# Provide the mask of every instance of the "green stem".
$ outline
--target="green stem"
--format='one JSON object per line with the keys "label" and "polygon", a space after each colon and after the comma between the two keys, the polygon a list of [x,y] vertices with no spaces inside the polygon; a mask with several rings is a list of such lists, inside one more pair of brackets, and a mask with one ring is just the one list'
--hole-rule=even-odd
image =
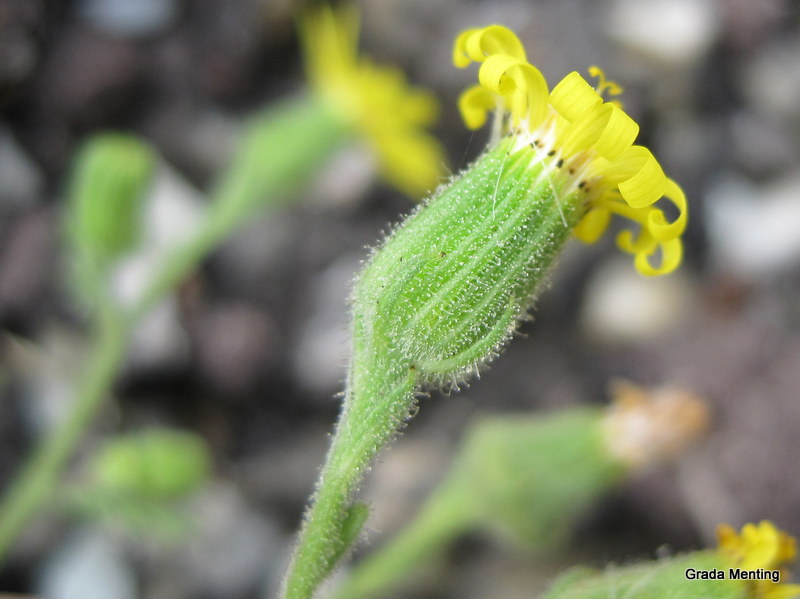
{"label": "green stem", "polygon": [[[291,197],[350,136],[349,127],[320,100],[310,97],[290,101],[266,111],[249,122],[237,155],[213,192],[211,206],[203,222],[191,238],[168,255],[138,300],[124,314],[105,306],[99,319],[85,375],[76,388],[74,404],[65,422],[44,440],[28,460],[0,506],[0,561],[23,529],[54,489],[61,472],[86,428],[106,397],[124,354],[130,330],[154,305],[180,282],[215,247],[260,208],[275,206]],[[92,282],[92,288],[102,289],[105,282]]]}
{"label": "green stem", "polygon": [[332,599],[366,599],[388,592],[402,581],[411,579],[414,571],[430,563],[447,543],[470,526],[474,519],[474,512],[469,501],[469,497],[459,485],[447,484],[435,492],[412,522],[384,547],[354,567],[350,574],[336,590]]}
{"label": "green stem", "polygon": [[273,106],[248,121],[245,133],[230,167],[219,179],[211,193],[209,209],[198,231],[182,245],[173,251],[147,287],[133,309],[133,318],[137,319],[151,308],[165,294],[176,287],[199,262],[257,212],[263,214],[289,201],[350,137],[351,133],[345,123],[322,102],[314,97],[301,97]]}
{"label": "green stem", "polygon": [[53,431],[49,433],[25,464],[0,505],[0,563],[7,553],[11,545],[38,510],[44,505],[55,489],[61,472],[86,428],[102,404],[114,379],[124,355],[130,323],[118,313],[107,310],[97,327],[87,363],[87,368],[76,389],[73,406],[65,421]]}
{"label": "green stem", "polygon": [[369,368],[356,366],[351,376],[350,386],[332,445],[326,460],[291,563],[284,582],[283,595],[284,599],[311,599],[318,587],[353,543],[358,531],[347,530],[345,524],[351,520],[353,506],[350,502],[362,479],[364,471],[380,450],[384,447],[407,418],[414,399],[415,375],[413,369],[383,368]]}

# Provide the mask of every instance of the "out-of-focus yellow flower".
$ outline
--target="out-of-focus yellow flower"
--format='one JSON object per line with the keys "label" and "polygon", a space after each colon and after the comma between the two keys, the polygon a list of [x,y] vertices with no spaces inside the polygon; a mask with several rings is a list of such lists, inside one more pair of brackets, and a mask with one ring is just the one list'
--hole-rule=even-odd
{"label": "out-of-focus yellow flower", "polygon": [[326,6],[306,14],[301,20],[300,29],[305,57],[307,76],[314,91],[354,126],[376,153],[383,176],[392,184],[411,195],[420,196],[437,185],[443,161],[443,154],[440,144],[424,129],[437,119],[438,105],[434,97],[426,91],[409,87],[402,72],[395,68],[374,65],[368,60],[358,55],[357,46],[359,26],[359,14],[353,6],[346,6],[336,11]]}
{"label": "out-of-focus yellow flower", "polygon": [[606,446],[611,454],[633,469],[640,469],[677,456],[708,429],[710,418],[709,409],[705,401],[690,391],[677,387],[644,388],[625,380],[616,380],[609,386],[613,402],[602,421]]}
{"label": "out-of-focus yellow flower", "polygon": [[[616,95],[622,91],[619,86],[607,80],[600,68],[590,67],[589,74],[599,79],[594,88],[577,71],[567,75],[551,91],[540,71],[527,62],[524,48],[516,36],[505,27],[494,25],[485,28],[465,30],[456,40],[453,55],[455,65],[463,68],[474,62],[482,63],[479,73],[479,84],[466,90],[459,99],[459,108],[468,127],[475,129],[483,125],[489,110],[497,110],[497,129],[501,134],[514,136],[516,149],[528,146],[536,150],[535,160],[550,160],[555,168],[568,174],[573,190],[580,189],[585,194],[584,215],[573,233],[586,244],[596,241],[608,227],[611,214],[617,214],[638,223],[638,233],[628,229],[617,236],[617,244],[624,251],[634,255],[636,269],[644,275],[666,274],[677,268],[682,260],[682,236],[687,220],[686,198],[680,187],[667,177],[649,148],[633,144],[640,128],[616,101],[604,101],[604,94]],[[672,204],[676,217],[671,223],[657,204],[663,199]]]}
{"label": "out-of-focus yellow flower", "polygon": [[[729,560],[737,568],[748,571],[769,570],[779,570],[781,574],[780,579],[784,578],[784,566],[795,559],[797,553],[796,540],[786,533],[776,528],[771,522],[765,520],[757,524],[747,523],[738,534],[734,528],[726,524],[719,525],[717,529],[719,552]],[[752,580],[752,587],[754,599],[787,599],[800,596],[800,584],[779,584],[769,580]]]}

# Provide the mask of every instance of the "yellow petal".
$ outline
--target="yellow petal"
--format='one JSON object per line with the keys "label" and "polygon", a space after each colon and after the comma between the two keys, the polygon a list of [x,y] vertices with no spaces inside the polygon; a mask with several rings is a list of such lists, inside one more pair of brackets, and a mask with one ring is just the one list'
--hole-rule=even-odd
{"label": "yellow petal", "polygon": [[604,103],[585,110],[578,119],[568,125],[561,133],[561,146],[565,156],[571,155],[584,150],[593,149],[601,156],[609,160],[619,157],[626,150],[630,148],[638,133],[639,127],[625,112],[615,105],[608,103]]}
{"label": "yellow petal", "polygon": [[618,188],[622,196],[629,205],[635,208],[645,207],[653,204],[664,195],[667,180],[660,165],[650,151],[642,146],[631,146],[613,163],[618,175],[623,176],[633,171],[632,175],[619,182]]}
{"label": "yellow petal", "polygon": [[454,44],[452,57],[454,65],[459,68],[464,68],[470,65],[474,61],[467,53],[467,40],[481,30],[473,28],[472,29],[468,29],[459,34]]}
{"label": "yellow petal", "polygon": [[554,88],[550,94],[550,102],[559,113],[569,121],[573,121],[577,119],[586,111],[602,104],[602,99],[578,72],[572,72],[562,79]]}
{"label": "yellow petal", "polygon": [[496,105],[496,98],[490,91],[478,85],[465,90],[458,99],[458,108],[467,127],[474,130],[480,128],[485,122],[488,111],[492,110]]}
{"label": "yellow petal", "polygon": [[483,62],[488,57],[494,55],[506,55],[525,62],[526,58],[524,47],[514,33],[504,26],[492,25],[481,29],[472,29],[462,32],[456,39],[453,52],[453,63],[460,68],[464,68],[472,62]]}
{"label": "yellow petal", "polygon": [[610,112],[607,122],[600,137],[593,146],[599,155],[611,160],[616,158],[632,145],[639,132],[639,126],[631,117],[615,104],[608,103],[604,104]]}
{"label": "yellow petal", "polygon": [[763,592],[763,595],[758,595],[764,599],[797,599],[800,595],[800,584],[774,584],[769,581],[763,581],[764,587],[759,589]]}
{"label": "yellow petal", "polygon": [[658,239],[664,241],[678,237],[683,233],[686,227],[688,219],[687,212],[687,203],[685,195],[680,187],[672,179],[667,179],[666,187],[664,197],[675,205],[678,210],[678,217],[671,223],[667,222],[662,211],[658,210],[651,211],[649,216],[647,225],[653,236]]}
{"label": "yellow petal", "polygon": [[482,86],[502,96],[506,101],[508,107],[516,122],[526,121],[532,129],[543,121],[547,112],[548,89],[546,81],[540,71],[528,63],[516,58],[506,55],[493,55],[486,59],[479,72],[479,81]]}
{"label": "yellow petal", "polygon": [[616,238],[616,243],[618,248],[623,251],[634,255],[642,253],[649,254],[655,251],[658,245],[658,240],[654,239],[646,228],[641,228],[635,237],[632,230],[628,229],[621,231]]}
{"label": "yellow petal", "polygon": [[607,79],[604,72],[600,67],[594,65],[589,67],[588,71],[590,76],[598,78],[598,83],[596,87],[597,93],[601,95],[606,91],[608,91],[609,95],[619,95],[623,92],[623,88],[615,82]]}
{"label": "yellow petal", "polygon": [[589,244],[595,243],[600,238],[607,228],[610,221],[610,215],[609,211],[601,208],[596,208],[591,210],[587,213],[573,230],[574,236],[583,242]]}
{"label": "yellow petal", "polygon": [[674,239],[660,244],[661,256],[661,264],[657,267],[650,265],[650,259],[653,253],[638,253],[635,257],[634,264],[639,273],[646,276],[655,276],[667,274],[675,270],[681,263],[683,253],[681,239]]}

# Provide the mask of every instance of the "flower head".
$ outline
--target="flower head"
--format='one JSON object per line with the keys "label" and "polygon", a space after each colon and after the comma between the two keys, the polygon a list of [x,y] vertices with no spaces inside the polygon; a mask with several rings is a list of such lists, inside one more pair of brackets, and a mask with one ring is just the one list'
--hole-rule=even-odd
{"label": "flower head", "polygon": [[308,77],[311,87],[361,134],[376,153],[383,175],[389,182],[408,193],[418,196],[436,186],[444,156],[440,144],[424,130],[435,121],[438,111],[438,104],[430,93],[409,87],[400,69],[375,65],[358,55],[357,46],[359,23],[358,12],[350,5],[335,11],[327,6],[305,15],[300,25]]}
{"label": "flower head", "polygon": [[[734,528],[726,524],[721,524],[717,529],[719,552],[735,566],[743,570],[780,570],[783,579],[783,568],[786,563],[793,561],[797,554],[796,541],[793,537],[775,527],[771,522],[765,520],[757,524],[747,523],[738,534]],[[753,596],[757,599],[784,599],[800,596],[800,584],[778,584],[768,580],[753,581]]]}
{"label": "flower head", "polygon": [[627,381],[618,380],[609,385],[613,401],[603,420],[604,437],[608,451],[631,468],[641,468],[678,455],[708,428],[710,416],[707,404],[700,398],[687,390],[676,387],[644,388]]}
{"label": "flower head", "polygon": [[[608,227],[611,214],[618,214],[638,224],[638,231],[624,230],[617,236],[617,244],[624,251],[634,255],[636,269],[644,275],[666,274],[678,267],[682,259],[681,237],[687,222],[686,198],[680,187],[666,176],[650,149],[633,143],[640,128],[617,101],[606,101],[603,94],[618,95],[622,88],[606,79],[600,68],[590,67],[590,75],[599,78],[594,88],[577,72],[569,73],[551,91],[540,71],[527,62],[524,48],[516,36],[505,27],[494,25],[465,31],[456,39],[453,55],[455,65],[462,68],[473,62],[482,63],[479,72],[479,84],[466,90],[459,99],[459,108],[468,127],[475,129],[484,125],[489,110],[496,110],[498,131],[514,138],[514,149],[531,148],[535,161],[548,160],[568,179],[567,191],[579,189],[584,195],[582,216],[573,233],[587,244],[596,241]],[[673,204],[677,217],[670,222],[658,204],[662,199]]]}

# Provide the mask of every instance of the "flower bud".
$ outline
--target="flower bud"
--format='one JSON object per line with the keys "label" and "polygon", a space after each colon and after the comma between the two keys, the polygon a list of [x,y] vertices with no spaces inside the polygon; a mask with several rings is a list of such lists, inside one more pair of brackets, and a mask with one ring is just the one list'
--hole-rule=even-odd
{"label": "flower bud", "polygon": [[563,193],[563,181],[549,163],[539,160],[532,150],[524,148],[510,155],[511,143],[499,143],[401,224],[374,254],[356,284],[353,306],[357,334],[363,335],[366,344],[378,351],[387,351],[417,373],[418,383],[457,382],[497,355],[526,313],[581,214],[581,197],[575,192]]}
{"label": "flower bud", "polygon": [[143,200],[153,173],[155,158],[150,148],[132,136],[116,133],[105,133],[91,138],[80,151],[74,170],[69,196],[70,208],[69,220],[71,240],[78,250],[92,260],[112,259],[132,249],[139,241]]}
{"label": "flower bud", "polygon": [[131,495],[145,499],[173,500],[182,498],[197,490],[207,479],[209,470],[209,457],[204,444],[197,436],[187,433],[165,430],[153,430],[116,438],[109,441],[96,456],[91,466],[92,477],[99,488],[125,495]]}
{"label": "flower bud", "polygon": [[795,540],[768,521],[762,521],[758,525],[746,524],[739,535],[728,525],[719,525],[717,533],[719,544],[718,550],[698,551],[665,559],[622,567],[610,567],[601,573],[585,568],[572,569],[560,577],[546,595],[544,599],[598,599],[608,597],[671,597],[686,599],[790,599],[800,596],[800,585],[787,583],[788,575],[785,566],[796,557]]}

